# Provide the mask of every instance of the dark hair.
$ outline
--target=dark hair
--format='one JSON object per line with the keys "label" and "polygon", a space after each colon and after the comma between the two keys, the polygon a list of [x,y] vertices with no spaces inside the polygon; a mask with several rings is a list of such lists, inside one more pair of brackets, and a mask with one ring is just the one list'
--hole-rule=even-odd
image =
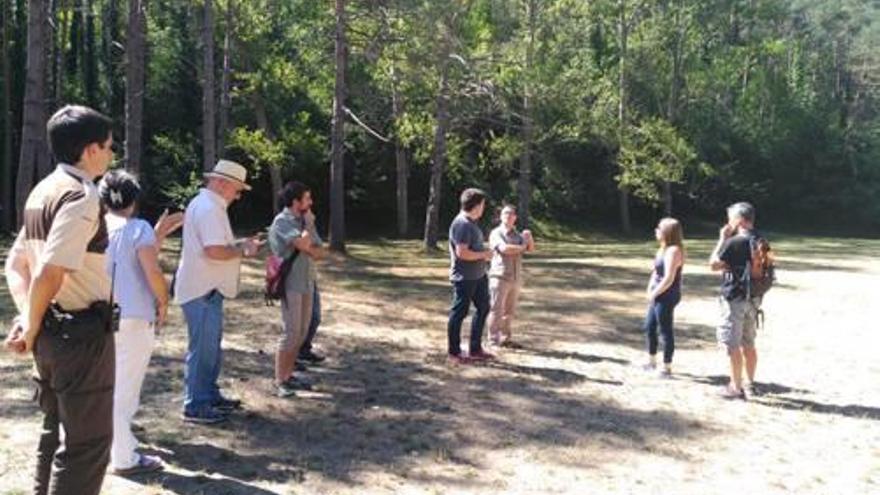
{"label": "dark hair", "polygon": [[460,204],[462,209],[468,212],[472,210],[487,199],[487,194],[483,191],[477,188],[468,188],[463,191],[460,196]]}
{"label": "dark hair", "polygon": [[111,136],[112,128],[112,120],[99,112],[85,106],[67,105],[56,112],[49,120],[47,124],[47,132],[50,148],[57,161],[73,165],[79,162],[86,147],[93,143],[103,144]]}
{"label": "dark hair", "polygon": [[311,190],[309,187],[302,183],[297,181],[291,181],[286,183],[278,195],[279,206],[283,208],[289,207],[294,200],[302,200],[305,193]]}
{"label": "dark hair", "polygon": [[124,210],[134,204],[137,200],[141,192],[141,188],[135,176],[123,170],[113,170],[106,173],[99,182],[98,189],[101,200],[109,209],[115,211]]}

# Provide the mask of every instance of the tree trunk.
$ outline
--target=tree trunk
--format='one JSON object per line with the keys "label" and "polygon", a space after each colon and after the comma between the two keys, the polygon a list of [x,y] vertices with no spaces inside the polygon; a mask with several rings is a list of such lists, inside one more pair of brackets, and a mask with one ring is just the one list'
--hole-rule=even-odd
{"label": "tree trunk", "polygon": [[52,42],[50,46],[51,55],[49,59],[52,66],[52,76],[48,78],[49,84],[53,91],[52,106],[54,107],[64,101],[64,82],[66,70],[66,47],[68,40],[69,30],[69,16],[66,11],[70,10],[69,1],[59,0],[51,0],[50,13],[54,29],[49,31],[52,35]]}
{"label": "tree trunk", "polygon": [[227,0],[227,6],[225,14],[225,30],[223,52],[223,60],[221,84],[220,106],[218,135],[218,148],[222,154],[225,148],[229,124],[229,115],[231,104],[231,62],[232,40],[234,29],[233,23],[234,21],[234,0]]}
{"label": "tree trunk", "polygon": [[119,35],[119,13],[118,0],[108,0],[105,9],[102,21],[102,59],[104,66],[104,74],[106,78],[107,92],[107,99],[104,106],[109,115],[118,115],[124,111],[124,91],[121,87],[122,78],[118,72],[119,66],[116,45]]}
{"label": "tree trunk", "polygon": [[[395,150],[397,186],[396,193],[398,237],[405,238],[409,230],[408,193],[409,163],[408,163],[406,151],[401,141],[399,136],[395,136]],[[392,110],[395,123],[399,125],[403,117],[404,107],[400,93],[394,65],[391,66],[392,87]]]}
{"label": "tree trunk", "polygon": [[215,97],[214,54],[214,39],[213,0],[204,0],[204,22],[202,28],[203,62],[203,167],[205,171],[212,170],[217,161],[216,142]]}
{"label": "tree trunk", "polygon": [[520,167],[517,188],[517,193],[519,202],[518,215],[521,228],[528,228],[530,220],[531,182],[533,139],[534,130],[533,126],[531,74],[533,65],[535,36],[537,15],[537,0],[528,0],[526,4],[528,23],[528,36],[526,50],[523,107],[524,120],[523,125],[523,133],[524,149],[520,161]]}
{"label": "tree trunk", "polygon": [[[681,6],[679,1],[673,6],[674,26],[673,42],[671,47],[672,69],[669,98],[667,110],[667,119],[672,126],[677,126],[680,101],[680,95],[682,83],[682,64],[684,36],[681,15]],[[671,217],[673,213],[673,203],[672,186],[671,182],[667,181],[663,183],[664,212],[667,217]]]}
{"label": "tree trunk", "polygon": [[[267,138],[274,141],[274,134],[271,128],[264,100],[261,93],[258,90],[253,93],[252,98],[258,128],[261,129]],[[283,180],[281,172],[281,168],[279,164],[269,164],[269,168],[272,192],[273,212],[279,212],[283,206],[278,203],[278,194],[283,186]]]}
{"label": "tree trunk", "polygon": [[135,174],[140,172],[142,162],[143,108],[145,77],[145,49],[146,21],[145,16],[146,0],[129,0],[129,15],[127,35],[126,60],[126,83],[125,124],[125,168]]}
{"label": "tree trunk", "polygon": [[441,54],[440,77],[436,106],[436,122],[429,189],[429,195],[427,204],[424,237],[424,247],[428,250],[437,249],[439,222],[439,210],[441,203],[442,181],[445,171],[446,149],[446,135],[450,119],[449,110],[448,65],[449,51],[449,44],[448,40]]}
{"label": "tree trunk", "polygon": [[339,252],[345,252],[344,195],[344,129],[345,115],[344,110],[346,95],[345,79],[347,66],[347,47],[345,33],[345,0],[335,0],[336,23],[335,42],[335,88],[331,136],[331,169],[330,192],[330,248]]}
{"label": "tree trunk", "polygon": [[[619,69],[619,97],[618,114],[619,136],[619,144],[621,148],[625,146],[625,142],[627,110],[627,88],[626,90],[627,78],[626,66],[627,58],[627,45],[628,31],[625,0],[618,0],[618,6],[619,10],[618,31],[620,46]],[[620,187],[619,196],[619,207],[621,227],[625,234],[630,234],[632,230],[631,225],[629,202],[629,194],[628,187]]]}
{"label": "tree trunk", "polygon": [[84,59],[83,63],[84,71],[84,86],[86,102],[93,107],[97,105],[97,76],[97,63],[95,45],[95,21],[93,0],[86,0],[85,4],[86,14],[84,45]]}
{"label": "tree trunk", "polygon": [[12,82],[12,72],[9,60],[11,55],[9,49],[9,38],[8,34],[12,27],[9,21],[10,9],[9,0],[2,0],[0,7],[0,64],[2,64],[3,96],[2,112],[3,128],[3,153],[0,171],[0,178],[2,182],[0,206],[0,229],[4,232],[11,232],[15,226],[15,206],[13,192],[13,181],[14,177],[12,166],[13,141]]}
{"label": "tree trunk", "polygon": [[46,0],[29,0],[28,5],[28,19],[26,76],[20,156],[16,187],[16,202],[18,219],[20,223],[27,197],[36,180],[39,172],[48,168],[48,157],[46,151],[46,111],[45,107],[46,95],[46,66],[48,53],[46,49],[48,5]]}

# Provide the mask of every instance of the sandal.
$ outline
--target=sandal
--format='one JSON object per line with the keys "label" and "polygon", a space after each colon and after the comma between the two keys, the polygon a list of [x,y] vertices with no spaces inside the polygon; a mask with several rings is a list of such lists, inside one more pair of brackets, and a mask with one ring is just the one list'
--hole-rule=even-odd
{"label": "sandal", "polygon": [[128,476],[147,473],[154,472],[164,469],[164,464],[159,457],[146,455],[140,455],[137,463],[129,468],[118,469],[114,469],[113,473],[118,476]]}

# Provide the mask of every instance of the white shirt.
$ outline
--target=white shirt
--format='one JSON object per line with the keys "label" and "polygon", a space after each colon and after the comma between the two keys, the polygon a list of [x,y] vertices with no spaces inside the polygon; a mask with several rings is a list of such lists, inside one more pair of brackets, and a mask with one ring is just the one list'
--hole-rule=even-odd
{"label": "white shirt", "polygon": [[221,246],[233,244],[235,240],[228,217],[226,201],[218,194],[203,188],[187,207],[184,218],[182,255],[176,275],[175,300],[179,305],[203,296],[216,289],[225,297],[230,298],[237,296],[241,258],[235,258],[228,260],[215,260],[207,257],[203,249],[208,246]]}

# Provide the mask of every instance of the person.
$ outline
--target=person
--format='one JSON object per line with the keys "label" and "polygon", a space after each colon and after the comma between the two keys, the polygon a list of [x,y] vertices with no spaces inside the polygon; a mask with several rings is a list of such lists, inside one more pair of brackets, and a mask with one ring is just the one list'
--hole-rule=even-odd
{"label": "person", "polygon": [[306,338],[299,351],[297,363],[298,368],[300,362],[306,362],[312,364],[319,364],[326,360],[326,356],[320,354],[314,351],[313,342],[322,320],[321,298],[319,288],[316,281],[313,293],[312,314]]}
{"label": "person", "polygon": [[217,382],[222,366],[223,300],[237,296],[241,258],[257,256],[263,242],[256,236],[241,240],[234,238],[227,211],[228,206],[240,197],[243,191],[250,190],[246,182],[247,172],[243,165],[230,161],[220,159],[211,172],[204,173],[207,184],[188,205],[185,212],[181,261],[175,275],[174,293],[176,302],[181,305],[188,328],[188,347],[185,360],[185,380],[183,420],[190,423],[215,424],[227,420],[230,411],[241,408],[241,401],[222,396]]}
{"label": "person", "polygon": [[110,305],[110,280],[105,270],[104,253],[108,243],[106,226],[101,215],[98,193],[93,181],[105,173],[113,158],[112,120],[100,113],[85,106],[69,105],[58,110],[47,122],[48,139],[51,151],[58,164],[54,171],[40,181],[28,195],[23,214],[23,227],[18,234],[6,263],[7,283],[20,314],[5,342],[5,348],[19,354],[32,353],[35,365],[38,404],[43,415],[42,431],[38,445],[34,495],[98,495],[109,460],[113,431],[113,396],[115,371],[113,312]]}
{"label": "person", "polygon": [[142,189],[135,177],[125,171],[115,170],[104,175],[99,184],[99,195],[103,204],[109,211],[106,217],[109,235],[109,245],[107,249],[107,272],[110,276],[114,299],[120,308],[119,329],[115,336],[116,354],[113,425],[113,441],[111,451],[111,466],[115,474],[124,476],[163,469],[161,458],[135,452],[138,442],[131,430],[131,422],[138,408],[141,389],[155,341],[155,336],[166,318],[169,298],[167,284],[158,261],[158,255],[165,237],[181,226],[183,213],[168,215],[167,211],[159,218],[155,233],[152,225],[134,215]]}
{"label": "person", "polygon": [[646,291],[648,307],[644,325],[648,355],[648,361],[644,368],[654,371],[657,367],[656,356],[658,349],[658,330],[663,339],[663,367],[659,371],[660,377],[670,377],[672,373],[672,362],[675,348],[674,327],[674,311],[681,298],[682,270],[685,258],[682,227],[679,221],[673,218],[662,218],[655,229],[655,236],[659,244],[653,263],[653,268]]}
{"label": "person", "polygon": [[285,294],[281,304],[281,311],[283,332],[279,340],[275,358],[275,378],[276,394],[280,397],[290,397],[302,390],[312,390],[310,382],[294,376],[298,354],[308,332],[312,316],[312,309],[316,288],[317,272],[315,262],[324,257],[325,253],[315,228],[315,217],[311,210],[312,204],[311,191],[302,183],[293,181],[286,184],[279,195],[279,203],[284,208],[274,219],[269,231],[269,243],[272,253],[285,260],[295,256],[284,282]]}
{"label": "person", "polygon": [[[447,326],[448,348],[448,363],[455,365],[495,358],[492,354],[482,350],[482,334],[490,306],[486,265],[492,258],[494,252],[484,247],[483,234],[477,222],[482,217],[486,204],[486,195],[481,189],[467,188],[460,195],[460,211],[451,224],[449,230],[450,278],[453,288],[453,298]],[[468,313],[471,302],[476,308],[476,315],[472,318],[469,353],[463,357],[460,342],[461,325]]]}
{"label": "person", "polygon": [[[755,217],[755,209],[751,204],[744,202],[732,204],[727,210],[728,222],[720,229],[718,241],[710,257],[710,266],[712,270],[722,272],[721,295],[720,299],[721,311],[721,320],[717,330],[718,343],[726,350],[729,363],[729,383],[721,390],[721,396],[726,399],[745,399],[754,393],[755,375],[758,357],[755,345],[757,325],[757,317],[761,304],[761,297],[751,297],[744,276],[750,265],[752,240],[758,235],[754,227]],[[745,365],[748,384],[743,386],[743,365]]]}
{"label": "person", "polygon": [[519,233],[516,229],[517,211],[513,205],[504,205],[501,210],[499,224],[490,234],[489,239],[492,256],[489,272],[490,280],[489,284],[491,307],[487,322],[491,344],[504,347],[519,347],[511,338],[511,325],[516,312],[519,296],[523,283],[522,261],[523,253],[535,251],[535,242],[529,229]]}

